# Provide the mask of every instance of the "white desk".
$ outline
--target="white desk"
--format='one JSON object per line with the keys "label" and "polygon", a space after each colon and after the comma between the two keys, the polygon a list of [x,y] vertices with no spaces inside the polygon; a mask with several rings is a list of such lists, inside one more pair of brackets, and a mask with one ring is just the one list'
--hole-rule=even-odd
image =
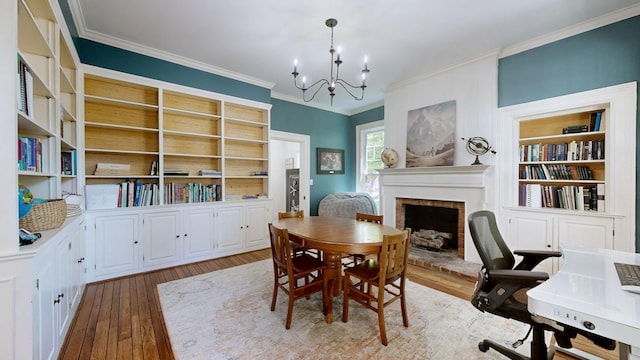
{"label": "white desk", "polygon": [[563,263],[559,271],[544,283],[528,291],[528,308],[531,313],[610,338],[628,346],[621,346],[621,358],[626,358],[630,346],[634,346],[634,356],[636,348],[640,348],[640,294],[622,291],[613,262],[620,262],[640,265],[640,254],[581,247],[562,247]]}

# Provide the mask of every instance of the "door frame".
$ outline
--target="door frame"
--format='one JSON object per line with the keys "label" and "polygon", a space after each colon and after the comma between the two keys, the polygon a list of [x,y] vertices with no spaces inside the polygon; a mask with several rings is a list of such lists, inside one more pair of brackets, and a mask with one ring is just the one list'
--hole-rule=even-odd
{"label": "door frame", "polygon": [[[310,214],[310,169],[310,136],[302,134],[271,130],[270,133],[270,141],[275,140],[298,143],[300,146],[300,159],[299,188],[300,197],[299,201],[300,207],[306,214]],[[277,182],[274,176],[270,176],[269,187],[270,194],[276,193],[272,190],[277,186],[283,187],[284,182]],[[270,165],[275,161],[282,161],[282,159],[277,159],[269,158]]]}

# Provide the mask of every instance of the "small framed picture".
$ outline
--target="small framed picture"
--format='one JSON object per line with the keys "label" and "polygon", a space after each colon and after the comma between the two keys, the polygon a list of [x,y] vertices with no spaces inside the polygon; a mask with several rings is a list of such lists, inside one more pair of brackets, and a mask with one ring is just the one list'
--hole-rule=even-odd
{"label": "small framed picture", "polygon": [[339,149],[321,148],[317,148],[317,174],[344,174],[345,168],[344,150]]}

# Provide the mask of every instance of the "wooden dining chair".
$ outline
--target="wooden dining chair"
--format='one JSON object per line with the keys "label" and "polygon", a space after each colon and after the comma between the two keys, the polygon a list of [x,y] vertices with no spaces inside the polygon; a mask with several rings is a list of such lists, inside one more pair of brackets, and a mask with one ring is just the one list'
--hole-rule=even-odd
{"label": "wooden dining chair", "polygon": [[280,288],[288,297],[288,307],[285,328],[290,330],[294,301],[303,298],[308,298],[316,292],[321,291],[323,302],[322,311],[326,315],[333,298],[329,294],[329,290],[328,280],[325,276],[325,272],[327,265],[319,259],[307,254],[303,254],[296,256],[292,256],[292,253],[287,229],[278,228],[270,223],[269,228],[274,271],[274,281],[271,311],[275,311],[278,291]]}
{"label": "wooden dining chair", "polygon": [[[298,243],[292,240],[291,245],[292,251],[294,255],[304,254],[308,254],[314,256],[319,259],[321,258],[320,252],[316,249],[312,249],[305,247]],[[304,218],[304,210],[298,210],[296,211],[278,212],[278,219],[293,218]]]}
{"label": "wooden dining chair", "polygon": [[382,345],[388,345],[384,315],[384,308],[399,299],[404,327],[409,327],[406,305],[405,292],[406,269],[407,264],[411,229],[407,228],[399,234],[383,236],[383,243],[379,259],[369,259],[353,267],[346,269],[343,281],[343,305],[342,322],[348,322],[349,299],[351,299],[376,312],[378,316],[379,329]]}
{"label": "wooden dining chair", "polygon": [[[359,221],[381,224],[383,223],[383,215],[368,214],[356,212],[356,220]],[[342,259],[348,259],[348,261],[343,263],[343,267],[350,267],[356,265],[361,262],[366,258],[364,254],[345,254]]]}

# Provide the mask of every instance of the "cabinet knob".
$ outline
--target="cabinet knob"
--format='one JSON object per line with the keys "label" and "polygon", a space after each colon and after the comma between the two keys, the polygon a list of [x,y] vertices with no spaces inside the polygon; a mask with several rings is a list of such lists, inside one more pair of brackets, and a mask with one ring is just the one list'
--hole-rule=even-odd
{"label": "cabinet knob", "polygon": [[60,303],[60,299],[57,299],[53,301],[54,305],[58,303]]}
{"label": "cabinet knob", "polygon": [[179,238],[180,236],[181,235],[176,235],[176,238]]}
{"label": "cabinet knob", "polygon": [[138,244],[138,241],[134,241],[134,244]]}
{"label": "cabinet knob", "polygon": [[189,235],[185,233],[184,236],[185,237],[187,237]]}

